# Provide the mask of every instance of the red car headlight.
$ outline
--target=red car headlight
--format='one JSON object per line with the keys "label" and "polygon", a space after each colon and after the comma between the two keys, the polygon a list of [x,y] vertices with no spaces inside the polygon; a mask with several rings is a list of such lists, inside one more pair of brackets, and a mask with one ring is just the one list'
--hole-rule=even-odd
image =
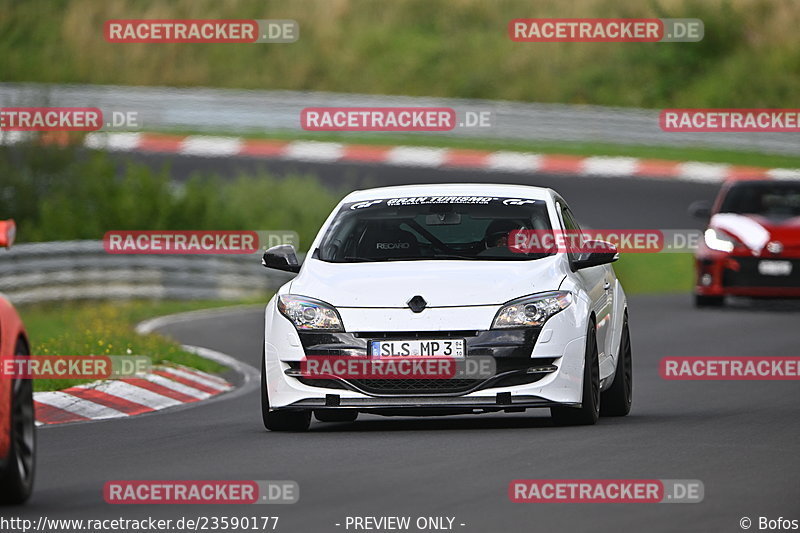
{"label": "red car headlight", "polygon": [[743,243],[728,233],[721,230],[717,230],[713,228],[708,228],[704,234],[704,242],[709,249],[728,253],[732,252],[735,248],[746,247]]}

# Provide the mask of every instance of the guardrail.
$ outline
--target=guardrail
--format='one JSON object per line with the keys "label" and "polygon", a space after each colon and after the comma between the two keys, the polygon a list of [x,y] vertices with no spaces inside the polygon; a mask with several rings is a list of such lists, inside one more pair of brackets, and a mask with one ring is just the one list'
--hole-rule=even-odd
{"label": "guardrail", "polygon": [[579,105],[545,104],[504,101],[286,91],[252,91],[225,89],[0,83],[0,106],[95,106],[107,113],[115,110],[137,112],[140,130],[173,129],[236,135],[250,133],[284,131],[301,131],[300,112],[304,107],[353,107],[424,106],[451,107],[461,116],[468,111],[490,111],[493,115],[492,126],[485,128],[460,128],[436,135],[462,137],[540,141],[597,142],[630,145],[704,147],[795,155],[800,154],[800,133],[751,132],[731,133],[662,132],[659,126],[657,110]]}
{"label": "guardrail", "polygon": [[243,299],[274,291],[293,276],[261,267],[259,254],[233,255],[126,255],[105,253],[102,241],[61,241],[16,245],[9,250],[0,250],[0,289],[13,303],[28,303],[63,300],[102,299]]}

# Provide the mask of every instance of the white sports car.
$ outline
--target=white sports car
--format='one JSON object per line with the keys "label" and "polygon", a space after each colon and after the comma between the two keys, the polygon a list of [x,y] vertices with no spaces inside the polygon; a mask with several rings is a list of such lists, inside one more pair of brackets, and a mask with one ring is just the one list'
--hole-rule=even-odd
{"label": "white sports car", "polygon": [[[320,421],[354,421],[360,413],[388,415],[434,415],[523,411],[529,408],[548,408],[556,425],[594,424],[600,415],[623,416],[630,411],[632,394],[632,364],[625,294],[610,264],[619,257],[612,244],[601,243],[600,251],[565,249],[517,249],[509,245],[509,236],[516,230],[558,233],[581,230],[565,201],[552,189],[498,184],[440,184],[391,187],[353,192],[343,199],[324,223],[301,267],[294,249],[286,244],[268,249],[262,262],[267,267],[299,274],[281,288],[266,306],[261,400],[264,424],[268,430],[303,431],[309,428],[312,414]],[[408,357],[418,360],[433,356],[463,363],[480,359],[492,362],[491,374],[452,373],[445,375],[351,372],[357,366],[325,367],[329,373],[313,374],[307,372],[315,358],[365,362]]]}

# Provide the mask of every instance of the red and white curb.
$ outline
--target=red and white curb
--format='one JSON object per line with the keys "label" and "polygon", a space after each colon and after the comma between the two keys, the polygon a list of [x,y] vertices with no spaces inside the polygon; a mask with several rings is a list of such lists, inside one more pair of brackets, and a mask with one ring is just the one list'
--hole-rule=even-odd
{"label": "red and white curb", "polygon": [[[59,391],[34,393],[37,426],[47,426],[71,422],[80,422],[118,418],[143,414],[220,398],[233,398],[257,390],[260,385],[260,372],[253,367],[227,354],[203,347],[182,345],[184,350],[216,362],[236,372],[242,378],[236,387],[221,377],[182,366],[157,366],[149,373],[129,379],[100,381]],[[180,313],[159,317],[141,322],[135,329],[137,333],[144,335],[169,325],[244,313],[261,306],[243,305]]]}
{"label": "red and white curb", "polygon": [[462,169],[532,173],[553,173],[592,177],[633,177],[716,183],[731,179],[800,179],[800,169],[768,168],[697,162],[685,162],[627,157],[557,155],[507,151],[491,151],[411,146],[387,146],[348,144],[332,142],[267,140],[212,136],[180,136],[150,133],[115,133],[95,132],[85,136],[84,145],[89,148],[116,151],[130,151],[216,157],[236,156],[279,159],[321,163],[344,162],[379,164],[405,167]]}
{"label": "red and white curb", "polygon": [[117,380],[105,380],[73,387],[59,391],[39,392],[34,394],[37,425],[45,425],[125,417],[151,412],[184,404],[201,401],[232,389],[232,385],[220,377],[183,366],[156,366],[151,372],[135,377]]}

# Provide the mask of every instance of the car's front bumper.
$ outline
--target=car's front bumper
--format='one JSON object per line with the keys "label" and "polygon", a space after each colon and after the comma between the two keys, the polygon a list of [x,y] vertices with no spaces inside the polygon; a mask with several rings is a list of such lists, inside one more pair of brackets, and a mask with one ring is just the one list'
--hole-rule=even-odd
{"label": "car's front bumper", "polygon": [[[696,259],[696,276],[695,293],[704,296],[719,296],[772,297],[779,298],[800,297],[800,258],[775,256],[755,256],[731,255],[719,253],[698,255]],[[788,261],[792,265],[790,275],[765,275],[759,272],[760,261]]]}
{"label": "car's front bumper", "polygon": [[[458,330],[325,333],[299,334],[287,319],[271,310],[268,305],[266,316],[265,366],[270,407],[274,409],[348,409],[385,414],[442,414],[508,410],[580,404],[585,346],[585,319],[575,305],[549,319],[542,328],[510,330]],[[390,381],[377,384],[354,379],[324,380],[303,377],[299,371],[301,362],[310,356],[366,356],[368,340],[386,338],[465,338],[468,356],[493,357],[497,376],[484,380],[459,384],[455,388],[446,380],[419,380],[427,383],[411,383],[399,391]]]}

